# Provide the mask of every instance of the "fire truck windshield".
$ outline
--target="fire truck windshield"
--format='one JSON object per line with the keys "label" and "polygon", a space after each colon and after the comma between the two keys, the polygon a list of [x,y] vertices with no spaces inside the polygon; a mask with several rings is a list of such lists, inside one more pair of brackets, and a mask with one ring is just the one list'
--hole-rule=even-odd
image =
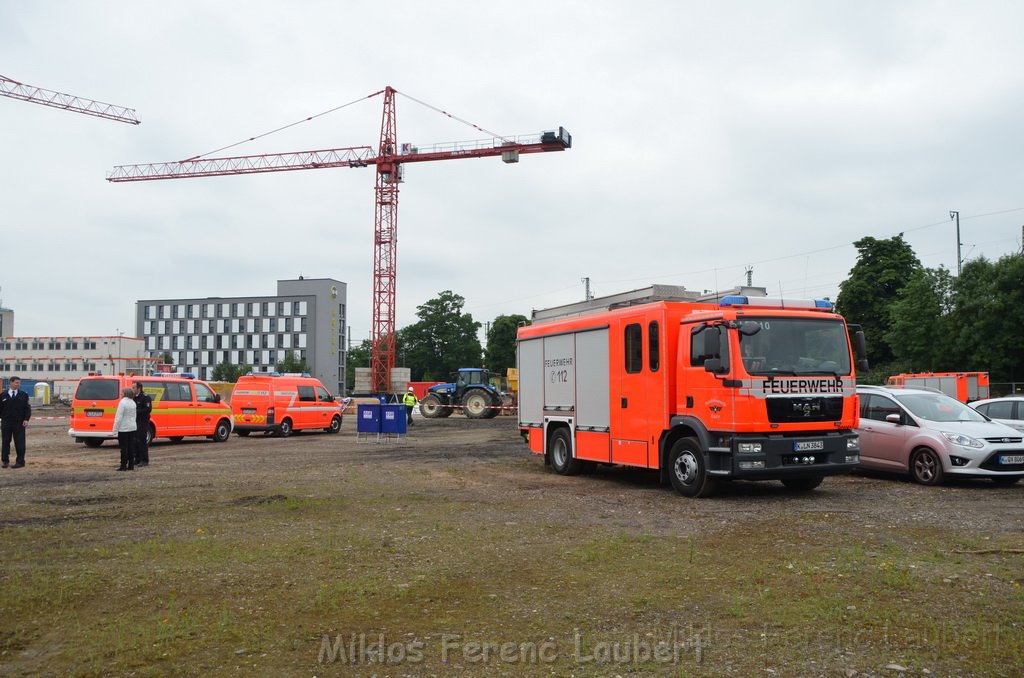
{"label": "fire truck windshield", "polygon": [[751,335],[738,333],[743,366],[749,375],[785,374],[790,375],[849,375],[851,371],[849,345],[845,327],[841,321],[830,319],[819,319],[745,316],[742,321],[756,323],[761,330]]}

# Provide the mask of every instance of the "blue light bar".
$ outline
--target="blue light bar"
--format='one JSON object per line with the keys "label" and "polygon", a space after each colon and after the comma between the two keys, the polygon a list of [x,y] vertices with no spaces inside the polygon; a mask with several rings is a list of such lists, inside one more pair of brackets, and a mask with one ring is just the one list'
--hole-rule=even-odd
{"label": "blue light bar", "polygon": [[722,298],[718,304],[722,307],[737,305],[747,305],[749,301],[747,296],[737,295],[729,295]]}
{"label": "blue light bar", "polygon": [[830,301],[822,299],[816,299],[814,303],[816,308],[831,310],[833,309],[833,305]]}

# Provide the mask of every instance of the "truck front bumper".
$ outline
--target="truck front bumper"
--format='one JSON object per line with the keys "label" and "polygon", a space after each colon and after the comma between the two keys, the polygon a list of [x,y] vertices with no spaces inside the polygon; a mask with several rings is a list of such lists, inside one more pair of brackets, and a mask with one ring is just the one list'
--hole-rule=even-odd
{"label": "truck front bumper", "polygon": [[830,431],[817,434],[783,435],[768,436],[760,435],[726,435],[719,438],[720,446],[710,447],[708,471],[710,475],[755,480],[774,480],[799,477],[832,475],[850,471],[859,465],[858,435],[852,431]]}

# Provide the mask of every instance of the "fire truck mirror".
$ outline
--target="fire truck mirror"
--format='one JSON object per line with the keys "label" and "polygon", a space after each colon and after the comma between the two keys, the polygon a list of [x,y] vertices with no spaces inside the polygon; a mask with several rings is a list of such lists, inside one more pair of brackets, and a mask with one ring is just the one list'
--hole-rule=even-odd
{"label": "fire truck mirror", "polygon": [[728,372],[728,365],[723,365],[723,361],[719,358],[709,358],[704,361],[704,367],[705,371],[715,374],[723,374]]}
{"label": "fire truck mirror", "polygon": [[761,326],[758,322],[746,321],[739,324],[738,330],[741,335],[746,336],[752,336],[761,331]]}

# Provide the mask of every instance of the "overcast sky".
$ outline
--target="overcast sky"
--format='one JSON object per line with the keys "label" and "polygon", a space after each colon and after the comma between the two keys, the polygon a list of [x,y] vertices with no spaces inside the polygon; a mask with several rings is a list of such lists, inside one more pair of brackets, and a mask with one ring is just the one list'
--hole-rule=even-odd
{"label": "overcast sky", "polygon": [[[750,265],[754,283],[789,297],[833,297],[856,260],[855,240],[903,233],[925,266],[956,269],[956,236],[949,210],[960,211],[964,259],[1020,251],[1024,177],[1024,4],[1017,2],[533,2],[360,2],[0,0],[0,75],[31,85],[134,108],[142,124],[133,126],[0,97],[0,259],[0,301],[15,312],[16,335],[133,334],[136,299],[273,295],[279,278],[330,277],[346,282],[353,341],[370,336],[375,173],[371,167],[118,184],[104,181],[114,165],[180,160],[256,136],[392,86],[400,92],[396,102],[399,141],[422,145],[487,136],[413,101],[417,99],[499,134],[531,134],[565,125],[575,141],[569,152],[524,156],[513,166],[492,158],[407,165],[398,210],[397,326],[416,322],[416,307],[447,288],[465,297],[467,310],[477,321],[583,299],[585,276],[598,296],[661,283],[702,290],[740,285]],[[238,155],[379,144],[382,97],[376,97],[224,152]]]}

